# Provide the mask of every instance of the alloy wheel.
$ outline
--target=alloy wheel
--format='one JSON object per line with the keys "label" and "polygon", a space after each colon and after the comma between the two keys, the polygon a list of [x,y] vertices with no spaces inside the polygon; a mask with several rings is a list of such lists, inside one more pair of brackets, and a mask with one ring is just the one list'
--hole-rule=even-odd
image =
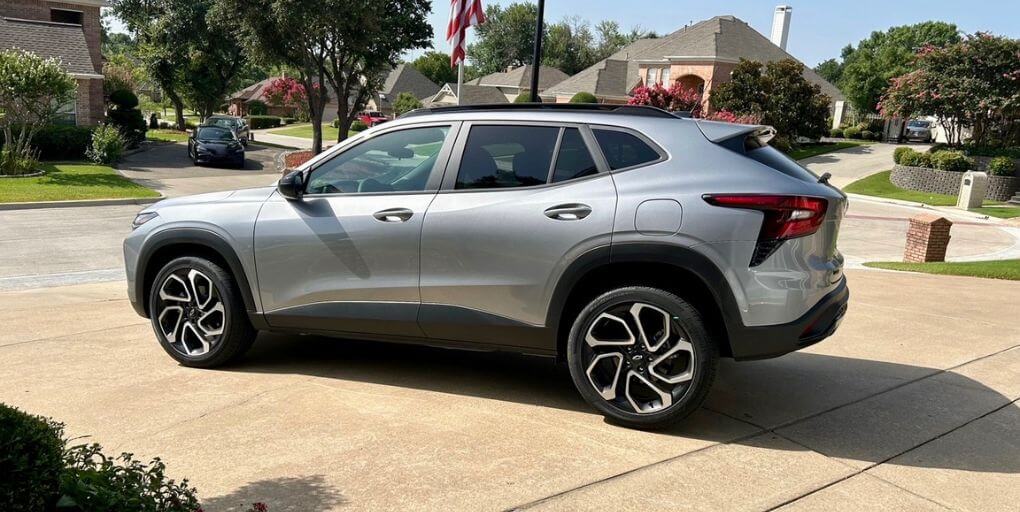
{"label": "alloy wheel", "polygon": [[660,412],[681,400],[691,387],[696,369],[696,354],[687,334],[680,326],[674,316],[660,307],[648,303],[631,301],[613,305],[599,313],[587,327],[581,347],[581,360],[588,382],[601,397],[614,407],[631,414],[650,414]]}
{"label": "alloy wheel", "polygon": [[160,285],[156,303],[157,323],[162,334],[173,349],[183,355],[192,357],[206,355],[219,341],[223,334],[226,321],[226,314],[221,296],[212,280],[195,268],[181,268],[167,275]]}

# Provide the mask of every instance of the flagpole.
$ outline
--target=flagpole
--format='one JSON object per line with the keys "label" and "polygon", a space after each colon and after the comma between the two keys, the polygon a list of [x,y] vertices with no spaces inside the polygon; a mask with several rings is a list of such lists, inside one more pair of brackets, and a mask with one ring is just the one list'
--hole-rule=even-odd
{"label": "flagpole", "polygon": [[538,0],[538,5],[537,20],[535,32],[535,40],[532,65],[531,87],[530,102],[535,103],[540,102],[538,91],[539,77],[542,49],[543,22],[544,12],[544,0]]}
{"label": "flagpole", "polygon": [[463,82],[464,70],[464,65],[463,60],[458,63],[457,86],[456,91],[457,101],[457,105],[460,105],[461,99],[461,86]]}

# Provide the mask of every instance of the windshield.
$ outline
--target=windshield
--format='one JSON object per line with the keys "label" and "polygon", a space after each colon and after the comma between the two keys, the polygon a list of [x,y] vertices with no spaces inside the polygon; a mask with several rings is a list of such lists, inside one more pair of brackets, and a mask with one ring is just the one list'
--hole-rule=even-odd
{"label": "windshield", "polygon": [[204,126],[198,128],[195,138],[198,140],[207,141],[230,141],[235,140],[232,132],[228,129],[217,126]]}
{"label": "windshield", "polygon": [[209,118],[206,123],[207,125],[228,128],[236,128],[239,124],[235,119],[227,118]]}
{"label": "windshield", "polygon": [[914,120],[908,122],[908,127],[915,128],[928,128],[930,125],[928,121]]}

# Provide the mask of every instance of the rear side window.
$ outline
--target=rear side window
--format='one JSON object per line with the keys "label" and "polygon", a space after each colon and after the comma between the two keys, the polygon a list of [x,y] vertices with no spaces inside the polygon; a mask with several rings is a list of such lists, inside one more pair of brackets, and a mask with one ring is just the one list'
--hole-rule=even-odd
{"label": "rear side window", "polygon": [[640,165],[658,160],[660,158],[660,154],[639,138],[629,133],[613,130],[593,129],[594,135],[611,169],[616,170]]}
{"label": "rear side window", "polygon": [[566,128],[563,133],[551,181],[555,183],[597,174],[598,170],[589,150],[577,128]]}
{"label": "rear side window", "polygon": [[556,142],[560,129],[555,127],[525,126],[494,126],[472,126],[460,163],[455,188],[464,189],[512,188],[545,184],[548,178]]}

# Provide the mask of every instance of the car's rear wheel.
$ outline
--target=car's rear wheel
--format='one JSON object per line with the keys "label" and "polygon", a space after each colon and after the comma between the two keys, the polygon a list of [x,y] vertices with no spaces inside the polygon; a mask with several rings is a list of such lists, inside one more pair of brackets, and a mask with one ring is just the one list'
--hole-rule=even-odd
{"label": "car's rear wheel", "polygon": [[648,429],[663,428],[688,416],[702,403],[714,379],[718,358],[718,350],[697,310],[682,298],[663,290],[645,287],[627,287],[610,291],[594,299],[583,309],[574,322],[567,344],[567,361],[573,381],[584,398],[611,421],[630,427]]}
{"label": "car's rear wheel", "polygon": [[149,293],[149,315],[156,335],[163,349],[172,357],[185,366],[208,368],[225,364],[243,355],[250,347],[257,333],[248,320],[238,286],[230,274],[214,262],[198,257],[181,257],[168,262],[156,276]]}

